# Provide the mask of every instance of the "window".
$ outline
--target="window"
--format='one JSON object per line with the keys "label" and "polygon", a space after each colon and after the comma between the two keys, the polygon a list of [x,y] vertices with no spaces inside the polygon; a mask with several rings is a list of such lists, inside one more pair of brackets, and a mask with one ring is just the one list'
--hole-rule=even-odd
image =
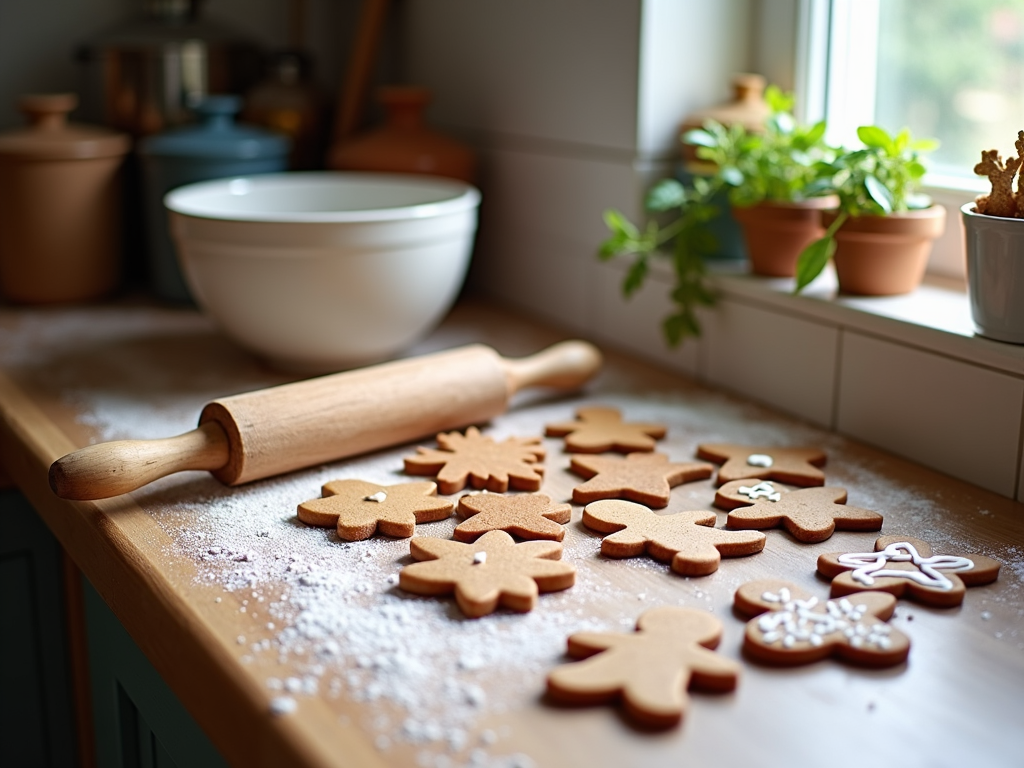
{"label": "window", "polygon": [[1004,155],[1013,153],[1017,131],[1024,128],[1024,0],[846,0],[804,0],[802,10],[807,35],[805,63],[818,72],[803,79],[809,109],[828,119],[832,141],[856,146],[856,126],[874,123],[892,131],[908,126],[916,137],[938,137],[942,146],[928,158],[934,184],[975,190],[981,181],[971,172],[983,149],[996,148]]}

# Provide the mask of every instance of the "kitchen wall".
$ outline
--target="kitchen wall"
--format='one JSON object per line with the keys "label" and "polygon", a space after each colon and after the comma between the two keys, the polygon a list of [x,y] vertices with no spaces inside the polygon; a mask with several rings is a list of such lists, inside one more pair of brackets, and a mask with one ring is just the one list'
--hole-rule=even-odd
{"label": "kitchen wall", "polygon": [[748,69],[754,58],[751,43],[752,3],[745,0],[724,0],[712,3],[695,0],[523,0],[407,0],[403,25],[406,78],[433,88],[437,97],[431,116],[435,123],[472,141],[482,151],[482,220],[473,273],[473,285],[516,307],[582,333],[600,327],[600,309],[593,304],[603,273],[594,253],[605,232],[600,212],[614,206],[638,217],[643,192],[654,178],[670,173],[677,157],[677,124],[688,112],[730,98],[730,74]]}

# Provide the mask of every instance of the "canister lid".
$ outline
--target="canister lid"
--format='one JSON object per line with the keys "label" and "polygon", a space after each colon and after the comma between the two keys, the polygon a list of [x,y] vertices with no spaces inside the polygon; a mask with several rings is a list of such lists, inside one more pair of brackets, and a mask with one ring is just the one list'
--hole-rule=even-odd
{"label": "canister lid", "polygon": [[26,117],[29,126],[0,134],[0,156],[13,156],[39,160],[60,159],[87,159],[125,155],[130,149],[130,136],[102,127],[68,122],[67,115],[77,107],[78,99],[74,93],[26,95],[19,99],[18,108]]}
{"label": "canister lid", "polygon": [[216,159],[265,159],[285,156],[290,152],[291,142],[287,137],[257,127],[234,123],[234,116],[240,111],[242,104],[241,97],[233,95],[207,96],[195,109],[201,119],[200,124],[176,129],[142,139],[138,151],[144,155]]}

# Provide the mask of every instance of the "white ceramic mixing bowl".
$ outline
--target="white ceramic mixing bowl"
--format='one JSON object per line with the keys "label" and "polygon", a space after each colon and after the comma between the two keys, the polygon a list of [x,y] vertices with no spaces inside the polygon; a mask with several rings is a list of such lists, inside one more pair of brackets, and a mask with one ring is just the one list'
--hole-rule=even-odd
{"label": "white ceramic mixing bowl", "polygon": [[460,182],[433,177],[367,173],[310,172],[272,174],[195,183],[174,190],[165,197],[178,256],[195,301],[235,341],[283,368],[308,372],[326,372],[381,361],[405,349],[431,329],[449,309],[464,280],[472,248],[480,196],[475,188]]}

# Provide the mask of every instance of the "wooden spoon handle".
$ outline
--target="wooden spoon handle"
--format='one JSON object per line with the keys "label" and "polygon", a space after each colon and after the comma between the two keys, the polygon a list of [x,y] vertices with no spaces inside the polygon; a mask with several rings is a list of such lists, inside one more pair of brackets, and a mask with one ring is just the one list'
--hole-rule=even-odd
{"label": "wooden spoon handle", "polygon": [[151,440],[126,440],[102,443],[86,447],[60,458],[51,465],[49,472],[50,487],[58,497],[74,500],[91,500],[107,498],[134,490],[162,477],[184,470],[202,470],[213,471],[222,467],[229,462],[229,444],[223,428],[215,422],[209,422],[189,432],[174,437]]}

